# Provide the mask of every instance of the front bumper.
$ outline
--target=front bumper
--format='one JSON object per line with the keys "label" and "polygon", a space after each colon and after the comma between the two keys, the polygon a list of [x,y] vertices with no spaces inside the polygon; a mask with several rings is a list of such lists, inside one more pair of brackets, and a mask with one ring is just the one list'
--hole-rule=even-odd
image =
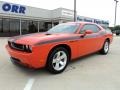
{"label": "front bumper", "polygon": [[10,56],[14,59],[16,60],[14,61],[17,61],[19,63],[31,68],[35,68],[35,69],[44,67],[45,66],[44,63],[41,62],[44,60],[41,60],[40,56],[36,55],[36,52],[29,53],[21,51],[15,50],[11,48],[7,45],[6,44],[6,48]]}
{"label": "front bumper", "polygon": [[21,61],[15,58],[11,57],[10,58],[11,62],[16,65],[22,67],[29,67],[30,68],[28,65],[21,63]]}

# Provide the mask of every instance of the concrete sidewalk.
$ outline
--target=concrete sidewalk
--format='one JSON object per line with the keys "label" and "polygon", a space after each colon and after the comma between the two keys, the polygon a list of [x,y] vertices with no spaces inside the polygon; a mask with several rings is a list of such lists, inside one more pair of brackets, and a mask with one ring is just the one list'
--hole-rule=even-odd
{"label": "concrete sidewalk", "polygon": [[72,62],[69,64],[67,69],[61,74],[57,75],[53,75],[43,69],[37,70],[32,70],[20,67],[13,65],[9,59],[9,55],[8,55],[6,50],[5,49],[5,44],[7,44],[7,39],[5,38],[0,38],[0,82],[0,90],[120,90],[120,38],[118,35],[117,37],[115,36],[112,44],[110,47],[110,52],[106,55],[95,54],[82,58],[79,60]]}

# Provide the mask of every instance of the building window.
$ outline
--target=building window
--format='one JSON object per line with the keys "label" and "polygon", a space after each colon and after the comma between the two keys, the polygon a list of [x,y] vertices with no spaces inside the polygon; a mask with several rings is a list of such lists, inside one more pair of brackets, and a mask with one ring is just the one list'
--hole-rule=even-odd
{"label": "building window", "polygon": [[18,19],[10,19],[10,30],[11,36],[15,36],[20,34],[20,20]]}
{"label": "building window", "polygon": [[0,37],[4,37],[15,36],[20,34],[20,20],[18,19],[13,19],[5,18],[1,18],[0,21]]}
{"label": "building window", "polygon": [[9,27],[10,23],[9,25],[9,19],[7,18],[0,18],[0,37],[9,36],[10,36],[10,31]]}
{"label": "building window", "polygon": [[29,32],[29,28],[28,27],[29,25],[29,21],[27,20],[22,20],[21,23],[21,28],[22,34],[28,34]]}
{"label": "building window", "polygon": [[45,31],[48,31],[51,27],[52,29],[52,22],[46,22],[44,23],[45,27],[44,25]]}
{"label": "building window", "polygon": [[9,33],[10,31],[10,23],[8,18],[4,18],[2,20],[4,21],[2,22],[3,28],[3,33]]}
{"label": "building window", "polygon": [[54,22],[54,26],[58,25],[60,23],[58,22]]}
{"label": "building window", "polygon": [[38,32],[38,22],[36,21],[30,21],[29,24],[29,33],[34,33]]}
{"label": "building window", "polygon": [[40,21],[39,24],[39,32],[44,32],[45,31],[45,27],[44,23],[46,23],[44,21]]}
{"label": "building window", "polygon": [[53,24],[53,26],[54,26],[58,24],[58,22],[53,22],[54,23],[52,24],[52,22],[40,21],[39,20],[39,24],[38,21],[32,20],[23,20],[22,18],[21,23],[21,28],[20,25],[20,19],[6,18],[4,17],[3,19],[1,16],[0,21],[0,37],[6,37],[20,35],[20,27],[21,29],[21,33],[22,35],[31,33],[35,33],[39,31],[40,32],[44,32],[50,29],[50,27],[51,29]]}
{"label": "building window", "polygon": [[2,19],[0,17],[0,33],[2,33],[3,32],[2,27]]}
{"label": "building window", "polygon": [[26,20],[22,20],[21,23],[21,28],[22,34],[34,33],[38,32],[38,22],[36,21]]}

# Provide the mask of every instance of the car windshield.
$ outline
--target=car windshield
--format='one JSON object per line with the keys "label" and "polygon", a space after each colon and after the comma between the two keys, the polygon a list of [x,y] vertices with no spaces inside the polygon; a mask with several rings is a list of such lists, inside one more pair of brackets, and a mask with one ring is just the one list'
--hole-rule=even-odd
{"label": "car windshield", "polygon": [[49,33],[74,33],[78,28],[79,24],[60,24],[56,26],[47,31]]}

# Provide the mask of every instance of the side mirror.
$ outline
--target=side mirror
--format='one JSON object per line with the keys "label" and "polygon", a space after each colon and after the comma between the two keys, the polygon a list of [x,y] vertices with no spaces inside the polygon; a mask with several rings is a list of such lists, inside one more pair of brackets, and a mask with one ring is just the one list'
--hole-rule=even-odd
{"label": "side mirror", "polygon": [[91,30],[86,30],[85,32],[85,36],[87,34],[92,34],[94,32]]}
{"label": "side mirror", "polygon": [[92,34],[94,32],[91,30],[86,30],[82,36],[80,37],[83,37],[87,35],[88,34]]}

